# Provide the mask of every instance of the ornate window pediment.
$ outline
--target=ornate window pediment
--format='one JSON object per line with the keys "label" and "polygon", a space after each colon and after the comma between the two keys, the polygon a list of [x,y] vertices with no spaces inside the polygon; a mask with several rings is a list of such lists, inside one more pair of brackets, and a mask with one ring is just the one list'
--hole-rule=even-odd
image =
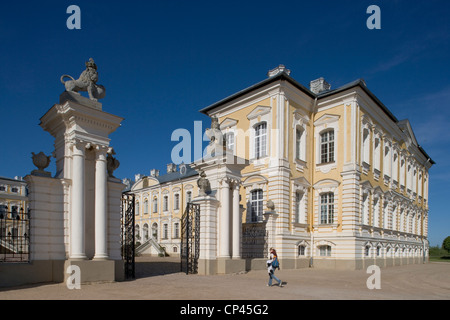
{"label": "ornate window pediment", "polygon": [[258,106],[253,109],[247,116],[248,119],[251,120],[263,115],[270,113],[271,109],[271,107],[258,105]]}
{"label": "ornate window pediment", "polygon": [[238,122],[238,120],[230,118],[226,118],[225,121],[224,119],[220,125],[220,130],[224,130],[229,128],[232,127],[236,126]]}

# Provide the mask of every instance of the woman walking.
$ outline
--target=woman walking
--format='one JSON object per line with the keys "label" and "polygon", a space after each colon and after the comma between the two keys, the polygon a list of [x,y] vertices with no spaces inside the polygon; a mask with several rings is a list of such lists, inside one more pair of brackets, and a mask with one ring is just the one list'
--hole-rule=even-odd
{"label": "woman walking", "polygon": [[267,286],[272,286],[272,279],[276,280],[278,282],[278,286],[282,287],[282,281],[275,276],[275,269],[279,268],[279,263],[278,256],[275,249],[271,248],[270,249],[270,256],[268,261],[267,259],[267,264],[269,276],[269,281]]}

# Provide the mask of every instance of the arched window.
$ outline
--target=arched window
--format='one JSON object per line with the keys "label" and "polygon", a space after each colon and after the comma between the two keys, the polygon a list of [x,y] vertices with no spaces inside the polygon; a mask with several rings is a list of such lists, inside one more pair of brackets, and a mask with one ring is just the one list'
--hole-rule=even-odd
{"label": "arched window", "polygon": [[262,221],[263,217],[263,190],[259,189],[251,191],[251,196],[250,202],[251,206],[251,221],[253,222],[257,222]]}
{"label": "arched window", "polygon": [[140,205],[138,201],[136,201],[135,204],[135,215],[139,215],[140,213]]}
{"label": "arched window", "polygon": [[329,130],[320,134],[320,163],[327,163],[334,162],[334,130]]}
{"label": "arched window", "polygon": [[135,238],[136,240],[140,240],[141,239],[140,236],[140,229],[139,225],[135,225]]}
{"label": "arched window", "polygon": [[370,257],[370,250],[372,248],[368,245],[366,245],[364,249],[364,256],[366,257]]}
{"label": "arched window", "polygon": [[179,210],[179,194],[175,194],[174,197],[174,210]]}
{"label": "arched window", "polygon": [[163,197],[163,211],[168,211],[168,197],[167,195]]}
{"label": "arched window", "polygon": [[179,237],[180,239],[180,230],[179,225],[181,225],[177,222],[178,223],[174,223],[174,238],[178,239]]}
{"label": "arched window", "polygon": [[192,192],[190,191],[188,191],[186,195],[187,195],[186,199],[187,197],[186,202],[188,203],[192,201]]}
{"label": "arched window", "polygon": [[148,214],[148,199],[145,199],[144,202],[144,214]]}
{"label": "arched window", "polygon": [[268,123],[264,122],[255,126],[254,147],[255,145],[254,151],[255,149],[255,158],[261,158],[266,156],[267,154],[267,124]]}
{"label": "arched window", "polygon": [[152,228],[152,238],[154,239],[158,239],[158,227],[157,223],[153,223]]}
{"label": "arched window", "polygon": [[167,223],[163,225],[163,239],[168,239],[168,225]]}
{"label": "arched window", "polygon": [[157,213],[158,211],[158,201],[157,197],[154,197],[153,200],[153,213]]}
{"label": "arched window", "polygon": [[143,241],[147,241],[149,238],[149,227],[147,223],[145,223],[143,227]]}

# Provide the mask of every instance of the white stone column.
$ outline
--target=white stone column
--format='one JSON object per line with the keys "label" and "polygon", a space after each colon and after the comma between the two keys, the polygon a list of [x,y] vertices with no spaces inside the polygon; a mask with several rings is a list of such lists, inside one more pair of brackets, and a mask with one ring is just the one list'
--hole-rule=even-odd
{"label": "white stone column", "polygon": [[96,149],[95,176],[95,252],[94,259],[108,259],[107,244],[107,168],[107,163],[106,156],[107,146],[97,146]]}
{"label": "white stone column", "polygon": [[230,190],[229,183],[227,179],[223,179],[221,182],[221,210],[220,214],[219,237],[219,257],[225,257],[229,258],[230,256],[230,211],[229,201],[230,199]]}
{"label": "white stone column", "polygon": [[85,221],[85,190],[84,186],[85,182],[85,143],[77,141],[72,144],[72,196],[70,242],[71,249],[70,254],[70,258],[75,259],[86,259],[85,248],[85,231],[84,227]]}
{"label": "white stone column", "polygon": [[240,211],[239,190],[240,186],[239,181],[235,181],[233,184],[232,212],[232,258],[241,258],[240,246],[241,240],[241,218]]}

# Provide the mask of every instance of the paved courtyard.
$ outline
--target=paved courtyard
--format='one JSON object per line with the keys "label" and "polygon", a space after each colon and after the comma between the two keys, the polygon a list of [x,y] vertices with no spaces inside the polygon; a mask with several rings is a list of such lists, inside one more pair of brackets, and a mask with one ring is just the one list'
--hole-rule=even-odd
{"label": "paved courtyard", "polygon": [[179,271],[178,259],[170,258],[138,258],[136,266],[137,279],[132,281],[81,285],[81,289],[69,290],[64,283],[54,284],[43,284],[11,288],[0,288],[0,300],[111,300],[278,300],[319,300],[323,299],[340,300],[444,300],[450,300],[450,263],[430,263],[423,265],[408,265],[381,269],[381,289],[368,289],[366,283],[371,274],[367,274],[365,270],[355,271],[343,271],[308,269],[277,271],[277,275],[284,283],[284,287],[266,287],[268,277],[266,271],[252,271],[240,274],[211,276],[191,275],[187,276]]}

